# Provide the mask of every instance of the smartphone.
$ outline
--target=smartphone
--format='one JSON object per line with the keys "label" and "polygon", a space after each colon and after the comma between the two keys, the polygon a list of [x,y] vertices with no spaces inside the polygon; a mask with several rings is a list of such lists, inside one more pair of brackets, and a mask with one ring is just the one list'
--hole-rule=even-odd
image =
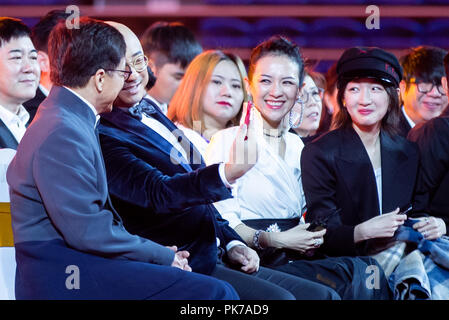
{"label": "smartphone", "polygon": [[403,207],[407,209],[401,209],[399,213],[400,214],[408,214],[412,209],[413,208],[412,205],[407,206],[409,207]]}
{"label": "smartphone", "polygon": [[[245,123],[248,129],[250,118],[250,111],[253,106],[253,104],[251,100],[248,100],[247,105],[246,116],[245,114],[244,125]],[[248,138],[246,135],[244,140],[247,140]]]}

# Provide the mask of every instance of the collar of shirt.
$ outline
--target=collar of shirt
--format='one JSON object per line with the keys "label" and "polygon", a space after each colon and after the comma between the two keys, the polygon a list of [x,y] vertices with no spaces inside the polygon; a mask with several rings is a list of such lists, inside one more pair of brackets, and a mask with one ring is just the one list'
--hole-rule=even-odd
{"label": "collar of shirt", "polygon": [[154,98],[148,94],[145,94],[147,95],[143,98],[146,98],[150,100],[157,105],[164,114],[165,115],[167,115],[168,106],[169,105],[165,103],[161,103]]}
{"label": "collar of shirt", "polygon": [[42,93],[46,96],[50,95],[49,94],[49,90],[46,89],[48,88],[45,88],[42,84],[38,84],[40,85],[38,86]]}
{"label": "collar of shirt", "polygon": [[95,126],[97,125],[100,118],[100,116],[94,106],[88,101],[83,97],[76,92],[69,88],[64,86],[64,88],[68,90],[75,95],[80,99],[91,109],[94,114],[96,118],[96,121]]}
{"label": "collar of shirt", "polygon": [[412,128],[416,125],[413,121],[407,114],[405,110],[404,106],[402,106],[402,112],[404,115],[411,128]]}
{"label": "collar of shirt", "polygon": [[30,117],[29,113],[26,110],[22,105],[20,105],[18,113],[16,114],[13,113],[4,107],[0,105],[0,118],[8,128],[14,124],[18,125],[17,124],[25,126],[28,121]]}

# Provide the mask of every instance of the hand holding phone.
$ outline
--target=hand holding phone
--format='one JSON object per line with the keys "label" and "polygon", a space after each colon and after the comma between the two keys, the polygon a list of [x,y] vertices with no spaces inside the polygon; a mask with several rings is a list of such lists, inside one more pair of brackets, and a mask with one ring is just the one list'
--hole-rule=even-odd
{"label": "hand holding phone", "polygon": [[[251,100],[248,100],[247,105],[246,116],[245,114],[244,124],[246,124],[247,128],[248,128],[250,120],[250,113],[251,109],[253,106],[253,104]],[[246,135],[244,139],[246,141],[248,138]]]}

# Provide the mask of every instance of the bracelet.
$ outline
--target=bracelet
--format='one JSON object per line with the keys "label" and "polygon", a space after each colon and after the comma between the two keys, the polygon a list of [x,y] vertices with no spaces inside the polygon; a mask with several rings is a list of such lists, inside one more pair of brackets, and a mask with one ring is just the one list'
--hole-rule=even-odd
{"label": "bracelet", "polygon": [[260,245],[259,239],[262,232],[264,232],[265,231],[260,229],[258,230],[254,233],[253,240],[253,244],[255,248],[259,250],[263,250],[263,249]]}

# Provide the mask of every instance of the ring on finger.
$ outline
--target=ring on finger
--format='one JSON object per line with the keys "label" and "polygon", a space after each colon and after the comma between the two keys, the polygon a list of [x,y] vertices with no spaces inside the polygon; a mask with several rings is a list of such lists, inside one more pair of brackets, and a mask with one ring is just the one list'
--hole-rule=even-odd
{"label": "ring on finger", "polygon": [[320,246],[323,242],[324,241],[320,238],[318,238],[314,240],[314,246],[316,247]]}

